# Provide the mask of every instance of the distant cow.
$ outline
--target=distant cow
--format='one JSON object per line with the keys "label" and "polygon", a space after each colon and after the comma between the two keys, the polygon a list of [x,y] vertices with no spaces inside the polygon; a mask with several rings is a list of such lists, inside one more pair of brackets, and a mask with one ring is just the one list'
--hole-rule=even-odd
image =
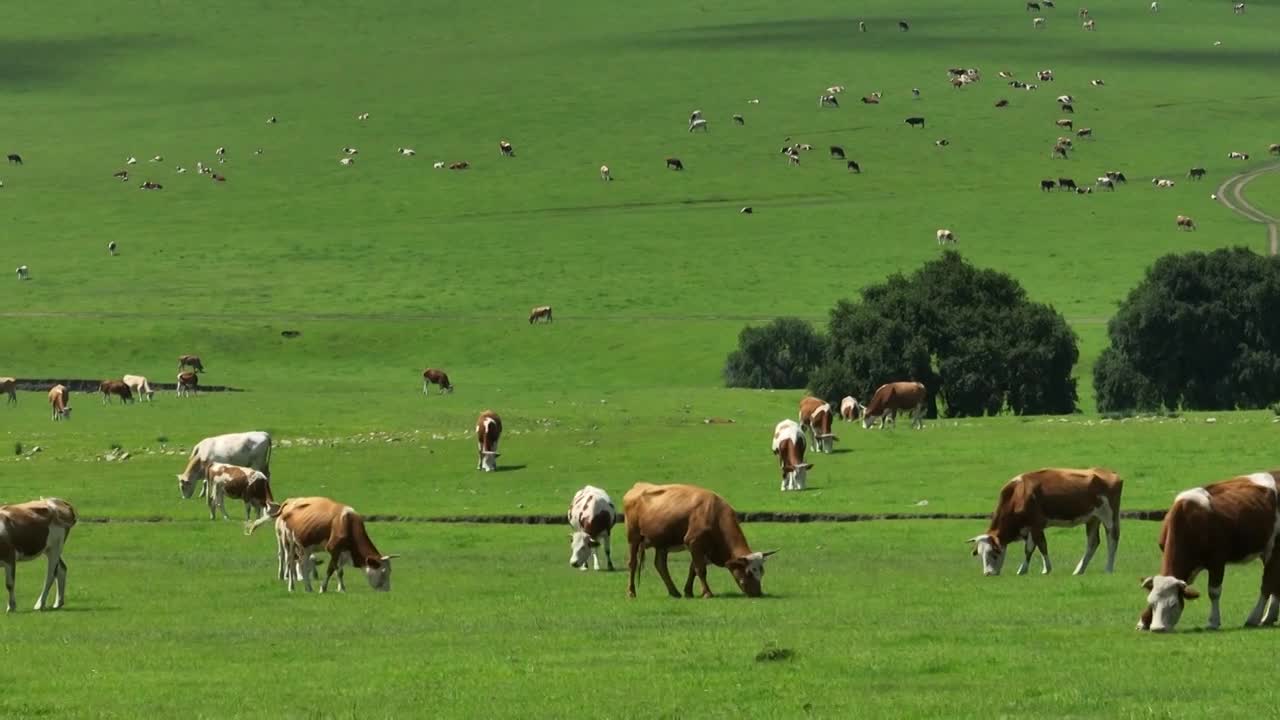
{"label": "distant cow", "polygon": [[606,165],[602,165],[599,170],[600,174],[601,180],[606,181],[611,181],[612,179],[610,168]]}
{"label": "distant cow", "polygon": [[7,157],[9,163],[13,164],[22,165],[23,161],[20,155],[15,153],[10,153]]}
{"label": "distant cow", "polygon": [[436,368],[426,368],[423,373],[423,390],[424,394],[428,394],[429,386],[433,384],[439,387],[441,394],[453,392],[454,388],[450,381],[446,372]]}
{"label": "distant cow", "polygon": [[180,355],[178,369],[180,371],[186,367],[189,367],[199,372],[204,372],[205,370],[200,357],[196,355]]}
{"label": "distant cow", "polygon": [[1073,105],[1068,103],[1060,104],[1060,111],[1067,113],[1074,113],[1074,109]]}
{"label": "distant cow", "polygon": [[708,120],[700,118],[691,122],[687,131],[692,132],[699,129],[703,130],[704,132],[709,130]]}
{"label": "distant cow", "polygon": [[1127,178],[1123,172],[1117,171],[1108,171],[1103,174],[1108,178],[1120,184],[1127,184]]}
{"label": "distant cow", "polygon": [[102,400],[103,404],[107,404],[113,395],[117,396],[121,399],[122,403],[128,404],[134,401],[133,394],[130,386],[125,383],[121,380],[103,380],[99,386],[99,391],[102,395]]}
{"label": "distant cow", "polygon": [[1077,188],[1076,184],[1072,178],[1058,178],[1058,184],[1060,189],[1071,190],[1076,190]]}
{"label": "distant cow", "polygon": [[515,157],[514,149],[510,142],[504,139],[501,139],[499,144],[500,150],[500,156],[507,157]]}
{"label": "distant cow", "polygon": [[177,396],[181,397],[198,394],[198,389],[199,381],[198,376],[195,372],[185,371],[177,375],[176,392]]}
{"label": "distant cow", "polygon": [[1193,231],[1196,230],[1196,225],[1194,220],[1188,216],[1178,215],[1176,218],[1176,227],[1180,230],[1189,230]]}
{"label": "distant cow", "polygon": [[863,96],[860,101],[864,104],[880,104],[880,97],[872,95],[874,96]]}
{"label": "distant cow", "polygon": [[1038,29],[1043,29],[1045,25],[1045,18],[1041,17],[1033,18],[1033,28]]}
{"label": "distant cow", "polygon": [[459,161],[448,164],[448,169],[453,170],[464,170],[469,169],[469,162],[465,161]]}
{"label": "distant cow", "polygon": [[773,453],[778,459],[782,476],[781,491],[804,490],[807,482],[807,470],[812,468],[811,464],[804,462],[806,443],[802,427],[794,421],[787,419],[776,424],[771,447]]}
{"label": "distant cow", "polygon": [[1055,124],[1060,127],[1068,128],[1069,129],[1073,127],[1073,120],[1064,118],[1055,121]]}
{"label": "distant cow", "polygon": [[1062,144],[1055,144],[1051,151],[1051,158],[1061,157],[1063,159],[1068,159],[1069,157],[1068,153],[1069,147]]}
{"label": "distant cow", "polygon": [[666,167],[673,170],[680,171],[684,169],[682,162],[679,158],[671,157],[665,158]]}
{"label": "distant cow", "polygon": [[497,471],[496,459],[499,455],[498,444],[502,430],[501,420],[497,414],[489,410],[485,410],[478,417],[476,423],[476,435],[478,450],[478,457],[477,468],[487,472]]}
{"label": "distant cow", "polygon": [[1229,152],[1228,158],[1231,159],[1245,160],[1245,161],[1249,160],[1249,154],[1235,151]]}
{"label": "distant cow", "polygon": [[1280,143],[1273,143],[1268,146],[1268,153],[1275,155],[1280,155]]}
{"label": "distant cow", "polygon": [[1094,31],[1096,28],[1096,21],[1093,19],[1089,19],[1082,24],[1082,28],[1087,31]]}
{"label": "distant cow", "polygon": [[529,324],[533,324],[538,321],[549,323],[553,321],[552,306],[538,306],[531,309],[529,315]]}
{"label": "distant cow", "polygon": [[147,401],[153,400],[154,392],[151,387],[147,378],[143,376],[133,375],[124,375],[122,379],[123,381],[139,399]]}
{"label": "distant cow", "polygon": [[947,244],[945,243],[955,244],[956,240],[953,232],[948,229],[937,229],[936,234],[937,244]]}
{"label": "distant cow", "polygon": [[57,384],[51,388],[48,394],[49,402],[53,411],[52,418],[55,422],[65,419],[69,420],[72,408],[69,405],[69,391],[63,384]]}
{"label": "distant cow", "polygon": [[15,405],[19,402],[16,393],[16,379],[11,377],[0,377],[0,393],[4,393],[7,397],[7,404]]}
{"label": "distant cow", "polygon": [[847,160],[847,167],[848,171],[860,174],[861,171],[860,166],[856,161],[852,160]]}
{"label": "distant cow", "polygon": [[900,31],[905,32],[909,30],[909,24],[904,21],[899,21],[898,24]]}
{"label": "distant cow", "polygon": [[216,519],[215,510],[220,510],[224,519],[230,519],[225,507],[225,498],[229,496],[243,501],[245,506],[245,521],[250,522],[255,509],[261,517],[267,516],[269,510],[275,503],[268,476],[261,471],[251,468],[217,462],[212,462],[204,465],[204,487],[211,520]]}
{"label": "distant cow", "polygon": [[839,439],[833,434],[831,429],[833,417],[830,404],[816,397],[809,396],[802,399],[799,405],[798,417],[802,430],[808,433],[811,441],[810,445],[820,453],[828,454],[832,452],[834,442]]}
{"label": "distant cow", "polygon": [[819,97],[818,105],[820,108],[829,106],[832,107],[839,107],[838,98],[833,94],[824,94]]}
{"label": "distant cow", "polygon": [[909,117],[905,119],[905,123],[913,127],[917,127],[925,128],[925,117]]}
{"label": "distant cow", "polygon": [[602,489],[588,485],[575,493],[568,511],[568,518],[571,529],[571,555],[569,560],[571,567],[586,571],[589,560],[593,561],[594,570],[600,571],[599,548],[603,546],[608,571],[614,571],[611,555],[611,531],[617,520],[615,507],[609,495]]}
{"label": "distant cow", "polygon": [[1093,133],[1091,128],[1085,127],[1087,128],[1082,128],[1076,131],[1076,136],[1082,138],[1088,137],[1092,137]]}
{"label": "distant cow", "polygon": [[1041,11],[1041,5],[1037,2],[1026,2],[1026,11]]}
{"label": "distant cow", "polygon": [[899,381],[885,384],[879,387],[866,407],[863,416],[864,429],[869,429],[879,420],[882,431],[889,421],[896,427],[896,413],[901,410],[911,410],[912,429],[923,429],[923,418],[927,396],[926,388],[922,383],[910,381]]}
{"label": "distant cow", "polygon": [[1104,176],[1097,178],[1095,184],[1100,187],[1113,191],[1115,190],[1115,181],[1111,178]]}
{"label": "distant cow", "polygon": [[1205,176],[1206,172],[1205,168],[1201,167],[1193,167],[1188,172],[1187,177],[1196,180],[1201,180]]}
{"label": "distant cow", "polygon": [[56,595],[51,609],[60,609],[65,602],[67,571],[67,565],[61,556],[70,531],[77,523],[77,514],[72,505],[58,498],[46,498],[21,504],[0,505],[0,563],[4,568],[7,602],[6,609],[10,614],[16,610],[15,581],[17,562],[31,560],[43,554],[47,560],[46,575],[42,590],[33,608],[38,611],[45,609],[49,592],[56,582]]}
{"label": "distant cow", "polygon": [[845,153],[842,147],[838,146],[830,146],[829,151],[831,158],[836,159],[845,159]]}
{"label": "distant cow", "polygon": [[1246,4],[1242,2],[1233,5],[1233,13],[1238,15],[1245,14]]}
{"label": "distant cow", "polygon": [[1037,71],[1036,75],[1038,80],[1042,82],[1052,82],[1055,78],[1054,73],[1052,69],[1045,69],[1043,70]]}
{"label": "distant cow", "polygon": [[733,114],[732,119],[735,124],[741,126],[745,124],[744,117],[740,114]]}
{"label": "distant cow", "polygon": [[1007,99],[999,99],[995,104],[995,108],[1002,108],[1007,107],[1009,103]]}
{"label": "distant cow", "polygon": [[16,268],[16,275],[19,280],[29,280],[30,278],[29,268],[25,265],[21,265]]}
{"label": "distant cow", "polygon": [[1040,182],[1040,189],[1043,191],[1052,191],[1055,187],[1056,184],[1054,180],[1050,179],[1046,179],[1041,181]]}

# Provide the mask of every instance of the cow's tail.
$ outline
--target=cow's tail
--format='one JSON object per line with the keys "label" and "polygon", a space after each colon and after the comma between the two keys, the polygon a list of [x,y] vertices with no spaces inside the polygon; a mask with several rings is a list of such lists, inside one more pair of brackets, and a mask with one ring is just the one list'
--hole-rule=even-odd
{"label": "cow's tail", "polygon": [[282,508],[282,504],[269,503],[266,514],[262,517],[255,521],[247,522],[245,526],[245,535],[252,535],[259,527],[275,520],[279,517]]}

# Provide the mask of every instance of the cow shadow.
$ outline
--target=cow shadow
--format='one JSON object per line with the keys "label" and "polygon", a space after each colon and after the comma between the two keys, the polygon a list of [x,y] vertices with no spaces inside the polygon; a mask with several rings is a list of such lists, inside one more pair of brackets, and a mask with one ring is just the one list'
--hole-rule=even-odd
{"label": "cow shadow", "polygon": [[852,448],[834,448],[831,452],[825,454],[833,455],[837,455],[846,454],[854,452]]}
{"label": "cow shadow", "polygon": [[500,465],[493,471],[498,473],[513,472],[523,470],[527,468],[527,464],[522,464],[518,465]]}

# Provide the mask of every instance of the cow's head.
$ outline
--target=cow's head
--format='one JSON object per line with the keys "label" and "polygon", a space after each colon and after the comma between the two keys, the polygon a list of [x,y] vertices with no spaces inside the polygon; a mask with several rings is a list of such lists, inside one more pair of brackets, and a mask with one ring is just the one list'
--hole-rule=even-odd
{"label": "cow's head", "polygon": [[807,470],[813,468],[812,464],[803,462],[796,465],[784,465],[782,468],[782,475],[783,479],[782,488],[783,491],[794,489],[800,490],[806,488],[807,478]]}
{"label": "cow's head", "polygon": [[496,451],[490,451],[486,450],[481,452],[481,467],[483,471],[488,472],[496,471],[496,458],[501,454]]}
{"label": "cow's head", "polygon": [[822,453],[829,454],[833,452],[834,442],[838,440],[838,437],[831,433],[827,433],[818,435],[816,439],[817,449]]}
{"label": "cow's head", "polygon": [[203,474],[203,464],[199,461],[193,461],[183,473],[176,475],[181,495],[185,499],[190,499],[194,493],[197,477]]}
{"label": "cow's head", "polygon": [[576,531],[571,534],[571,554],[569,562],[571,567],[585,571],[592,552],[600,544],[584,531]]}
{"label": "cow's head", "polygon": [[764,565],[767,558],[778,551],[774,550],[766,552],[755,552],[731,560],[724,566],[730,571],[741,590],[749,597],[759,597],[763,595],[761,584],[764,573]]}
{"label": "cow's head", "polygon": [[868,429],[872,428],[881,416],[877,415],[870,415],[866,413],[864,408],[863,418],[862,418],[864,429]]}
{"label": "cow's head", "polygon": [[1199,593],[1188,586],[1188,582],[1169,576],[1145,577],[1140,586],[1149,591],[1147,599],[1148,605],[1140,617],[1137,629],[1155,632],[1172,632],[1182,615],[1186,600],[1198,599]]}
{"label": "cow's head", "polygon": [[997,537],[989,533],[976,536],[966,542],[973,544],[973,555],[981,558],[984,576],[998,576],[1001,572],[1007,553]]}
{"label": "cow's head", "polygon": [[391,590],[391,560],[400,555],[386,555],[379,558],[371,558],[366,562],[364,570],[369,583],[374,590],[386,592]]}

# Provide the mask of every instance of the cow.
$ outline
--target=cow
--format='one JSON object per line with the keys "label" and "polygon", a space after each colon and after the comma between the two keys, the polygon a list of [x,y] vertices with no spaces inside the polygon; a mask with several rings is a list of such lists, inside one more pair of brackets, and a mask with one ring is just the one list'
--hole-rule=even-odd
{"label": "cow", "polygon": [[[191,450],[183,473],[176,475],[181,495],[185,499],[191,498],[195,490],[196,480],[205,476],[205,465],[216,462],[250,468],[260,471],[269,478],[271,473],[269,466],[272,444],[271,436],[262,430],[214,436],[202,439]],[[201,496],[208,490],[201,484]]]}
{"label": "cow", "polygon": [[127,182],[129,178],[128,170],[122,170],[115,172],[112,176],[122,181],[123,182]]}
{"label": "cow", "polygon": [[113,257],[117,255],[117,251],[118,247],[117,242],[113,240],[114,241],[109,241],[108,246],[109,254]]}
{"label": "cow", "polygon": [[678,158],[672,157],[665,158],[666,167],[676,171],[682,171],[684,168],[682,161]]}
{"label": "cow", "polygon": [[773,453],[778,459],[782,475],[781,491],[804,490],[807,483],[807,470],[813,468],[812,464],[804,462],[806,443],[803,428],[794,421],[787,419],[776,424],[771,447]]}
{"label": "cow", "polygon": [[634,599],[636,574],[641,569],[646,548],[655,549],[654,564],[671,597],[677,598],[681,596],[671,579],[667,562],[669,552],[687,549],[691,558],[689,571],[684,590],[685,597],[693,597],[694,576],[701,582],[703,598],[714,597],[706,579],[707,564],[728,568],[741,591],[749,597],[761,597],[765,562],[775,551],[753,552],[741,530],[735,511],[722,497],[706,489],[690,485],[657,485],[637,482],[624,496],[624,514],[629,550],[627,595]]}
{"label": "cow", "polygon": [[1037,12],[1041,10],[1041,5],[1037,2],[1026,2],[1026,10],[1029,11],[1037,11]]}
{"label": "cow", "polygon": [[211,462],[204,465],[204,494],[207,500],[211,520],[215,519],[215,509],[220,510],[224,519],[230,519],[225,508],[225,498],[229,496],[243,501],[245,505],[245,521],[250,522],[254,510],[259,511],[260,516],[266,516],[271,506],[275,504],[267,475],[256,469],[218,462]]}
{"label": "cow", "polygon": [[880,104],[880,97],[875,95],[870,96],[864,96],[859,100],[864,104]]}
{"label": "cow", "polygon": [[997,108],[1002,108],[1007,107],[1009,103],[1007,99],[1001,99],[996,102],[994,106]]}
{"label": "cow", "polygon": [[1059,127],[1063,127],[1069,129],[1073,127],[1073,122],[1071,119],[1063,118],[1055,121],[1055,124]]}
{"label": "cow", "polygon": [[909,24],[904,21],[899,21],[898,24],[899,30],[906,33],[909,29]]}
{"label": "cow", "polygon": [[147,180],[140,187],[140,189],[145,190],[158,190],[163,189],[163,185],[158,183]]}
{"label": "cow", "polygon": [[864,408],[853,396],[846,396],[841,400],[840,407],[840,413],[842,418],[847,422],[852,422]]}
{"label": "cow", "polygon": [[988,530],[967,542],[974,544],[973,555],[981,558],[984,576],[999,576],[1011,544],[1020,539],[1025,542],[1025,556],[1016,574],[1026,575],[1033,552],[1038,548],[1042,558],[1042,574],[1050,573],[1052,568],[1044,532],[1046,527],[1073,527],[1086,523],[1086,549],[1073,574],[1082,575],[1100,545],[1100,528],[1106,528],[1108,551],[1106,573],[1113,572],[1119,539],[1120,502],[1124,483],[1113,471],[1097,467],[1085,469],[1046,468],[1017,475],[1002,487]]}
{"label": "cow", "polygon": [[1058,184],[1060,189],[1064,189],[1069,191],[1078,189],[1076,184],[1072,178],[1058,178]]}
{"label": "cow", "polygon": [[1273,155],[1280,155],[1280,143],[1273,143],[1268,146],[1268,152]]}
{"label": "cow", "polygon": [[1108,171],[1103,174],[1114,182],[1122,184],[1127,184],[1127,178],[1123,172],[1117,171]]}
{"label": "cow", "polygon": [[599,170],[601,179],[603,181],[611,181],[612,179],[610,168],[606,165],[602,165]]}
{"label": "cow", "polygon": [[1159,13],[1159,4],[1158,0],[1153,0],[1150,6],[1150,12],[1155,13]]}
{"label": "cow", "polygon": [[127,404],[134,401],[133,392],[129,385],[121,380],[103,380],[99,386],[99,391],[102,395],[102,400],[103,404],[108,404],[112,395],[118,396],[123,403]]}
{"label": "cow", "polygon": [[819,108],[830,106],[838,108],[839,104],[835,94],[824,94],[819,97],[818,104]]}
{"label": "cow", "polygon": [[182,397],[191,395],[198,394],[199,377],[197,373],[189,371],[185,371],[178,374],[176,378],[176,393],[178,397]]}
{"label": "cow", "polygon": [[424,395],[428,393],[429,387],[432,383],[440,388],[439,393],[443,394],[447,392],[452,393],[454,389],[446,372],[436,368],[426,368],[423,373],[423,389]]}
{"label": "cow", "polygon": [[470,168],[469,162],[465,161],[458,161],[449,164],[447,169],[454,170],[465,170]]}
{"label": "cow", "polygon": [[1041,17],[1033,18],[1033,29],[1043,29],[1045,26],[1045,18]]}
{"label": "cow", "polygon": [[882,431],[888,420],[896,427],[896,415],[899,410],[911,410],[913,429],[923,429],[923,418],[927,396],[926,388],[922,383],[912,381],[889,382],[877,388],[870,402],[866,405],[863,415],[863,429],[869,429],[879,420]]}
{"label": "cow", "polygon": [[833,434],[831,429],[833,417],[830,404],[816,397],[808,396],[800,400],[798,415],[801,428],[808,434],[811,446],[820,453],[828,454],[832,452],[834,442],[839,439]]}
{"label": "cow", "polygon": [[570,567],[587,572],[588,560],[592,560],[596,571],[600,571],[599,548],[603,545],[608,571],[614,571],[611,553],[611,532],[617,518],[614,504],[608,494],[602,489],[588,485],[576,492],[568,509],[568,519],[572,530],[571,543]]}
{"label": "cow", "polygon": [[847,160],[847,168],[849,172],[860,174],[861,170],[860,165],[854,160]]}
{"label": "cow", "polygon": [[4,393],[7,397],[7,404],[15,406],[18,402],[16,391],[16,379],[11,377],[0,377],[0,393]]}
{"label": "cow", "polygon": [[1175,182],[1171,180],[1160,178],[1152,178],[1152,184],[1159,188],[1171,188],[1175,187]]}
{"label": "cow", "polygon": [[936,234],[937,244],[947,244],[945,243],[955,244],[956,240],[953,231],[946,229],[937,229]]}
{"label": "cow", "polygon": [[537,321],[548,323],[552,322],[552,306],[547,305],[545,306],[538,306],[531,309],[529,315],[529,324],[533,324]]}
{"label": "cow", "polygon": [[1244,2],[1233,4],[1233,13],[1237,15],[1241,15],[1245,13],[1246,5]]}
{"label": "cow", "polygon": [[1054,73],[1052,69],[1045,69],[1036,72],[1037,79],[1043,82],[1050,82],[1054,81]]}
{"label": "cow", "polygon": [[56,384],[50,390],[48,394],[49,402],[53,410],[52,417],[53,421],[69,420],[72,409],[69,405],[69,391],[63,384]]}
{"label": "cow", "polygon": [[939,147],[945,147],[950,144],[948,139],[944,138],[935,141],[935,145]]}
{"label": "cow", "polygon": [[[344,166],[353,166],[356,161],[356,157],[344,157],[339,159],[339,163]],[[452,165],[450,169],[455,169]]]}
{"label": "cow", "polygon": [[29,269],[27,265],[21,265],[16,268],[16,275],[19,280],[29,280],[30,276]]}
{"label": "cow", "polygon": [[190,367],[198,372],[204,372],[205,370],[200,357],[196,355],[180,355],[178,369],[180,371],[186,367]]}
{"label": "cow", "polygon": [[500,156],[505,157],[515,157],[514,149],[512,145],[509,141],[503,139],[499,141]]}
{"label": "cow", "polygon": [[1063,159],[1070,159],[1068,154],[1069,148],[1062,144],[1055,144],[1051,150],[1051,159],[1059,157]]}
{"label": "cow", "polygon": [[864,32],[864,34],[867,30],[867,29],[865,21],[859,21],[858,26],[860,32]]}
{"label": "cow", "polygon": [[295,580],[301,579],[307,592],[312,592],[311,577],[316,571],[312,553],[323,550],[331,554],[320,592],[327,592],[332,576],[336,573],[338,577],[337,592],[346,591],[342,568],[347,562],[364,571],[371,587],[376,591],[391,591],[392,560],[399,555],[381,555],[369,538],[363,517],[352,508],[324,497],[290,498],[247,527],[251,535],[258,527],[274,520],[277,532],[277,550],[281,579],[287,579],[289,593],[294,591]]}
{"label": "cow", "polygon": [[1193,167],[1187,172],[1187,177],[1196,180],[1201,180],[1205,176],[1206,172],[1205,168],[1201,167]]}
{"label": "cow", "polygon": [[1067,113],[1071,113],[1074,114],[1074,109],[1073,104],[1067,103],[1060,105],[1060,111]]}
{"label": "cow", "polygon": [[831,159],[845,159],[845,153],[842,147],[838,146],[829,146],[829,152]]}
{"label": "cow", "polygon": [[1096,28],[1096,22],[1094,19],[1090,19],[1082,23],[1082,28],[1086,31],[1094,31]]}
{"label": "cow", "polygon": [[412,148],[399,147],[396,149],[397,153],[404,157],[412,157],[416,155],[416,151]]}
{"label": "cow", "polygon": [[1095,87],[1101,87],[1105,86],[1105,81],[1101,79],[1094,79],[1090,81],[1091,85]]}
{"label": "cow", "polygon": [[7,155],[8,163],[12,164],[23,165],[23,161],[20,155],[15,153],[12,153]]}
{"label": "cow", "polygon": [[1249,160],[1249,154],[1235,151],[1231,151],[1228,156],[1228,159],[1236,159],[1245,161]]}
{"label": "cow", "polygon": [[1100,187],[1113,191],[1115,190],[1115,181],[1109,177],[1103,176],[1097,178],[1095,184]]}
{"label": "cow", "polygon": [[147,378],[143,376],[133,375],[124,375],[122,380],[138,398],[147,401],[153,400],[154,392],[151,387]]}
{"label": "cow", "polygon": [[1060,105],[1068,105],[1073,103],[1073,96],[1069,95],[1062,95],[1057,97],[1056,100]]}
{"label": "cow", "polygon": [[925,117],[910,117],[905,120],[906,124],[912,127],[917,127],[925,128]]}
{"label": "cow", "polygon": [[477,418],[475,430],[478,449],[477,469],[487,472],[497,471],[496,459],[499,455],[498,444],[502,431],[502,423],[500,417],[490,410],[485,410]]}
{"label": "cow", "polygon": [[1076,136],[1082,138],[1088,137],[1092,137],[1093,133],[1091,128],[1085,127],[1087,128],[1082,128],[1076,131]]}
{"label": "cow", "polygon": [[741,126],[745,126],[745,121],[743,115],[739,114],[733,114],[732,117],[734,124]]}
{"label": "cow", "polygon": [[1277,498],[1277,478],[1280,472],[1272,470],[1238,477],[1184,491],[1176,496],[1162,523],[1158,544],[1162,551],[1160,574],[1143,579],[1141,586],[1148,591],[1147,603],[1136,628],[1156,632],[1173,631],[1180,618],[1186,601],[1200,596],[1191,586],[1200,571],[1208,572],[1208,593],[1211,605],[1206,628],[1216,630],[1221,625],[1220,602],[1226,565],[1244,563],[1258,557],[1263,563],[1260,597],[1245,621],[1246,626],[1270,625],[1275,623],[1280,609],[1280,554],[1274,552],[1280,525],[1280,502]]}
{"label": "cow", "polygon": [[787,156],[789,166],[798,166],[801,161],[801,156],[797,153],[789,153]]}
{"label": "cow", "polygon": [[709,131],[709,125],[706,119],[700,118],[691,122],[688,129],[690,133],[700,129],[705,132]]}
{"label": "cow", "polygon": [[5,584],[7,592],[7,612],[12,613],[16,610],[15,586],[16,564],[44,555],[47,561],[46,578],[41,592],[34,606],[35,611],[44,611],[50,590],[56,579],[57,587],[52,609],[61,609],[65,603],[67,568],[62,553],[70,531],[77,523],[77,514],[72,504],[57,498],[47,498],[20,504],[0,505],[0,563],[4,566]]}
{"label": "cow", "polygon": [[701,109],[696,109],[692,111],[689,117],[689,121],[690,125],[703,117]]}
{"label": "cow", "polygon": [[1189,216],[1178,215],[1176,218],[1176,227],[1180,230],[1188,230],[1192,231],[1196,230],[1196,222]]}

